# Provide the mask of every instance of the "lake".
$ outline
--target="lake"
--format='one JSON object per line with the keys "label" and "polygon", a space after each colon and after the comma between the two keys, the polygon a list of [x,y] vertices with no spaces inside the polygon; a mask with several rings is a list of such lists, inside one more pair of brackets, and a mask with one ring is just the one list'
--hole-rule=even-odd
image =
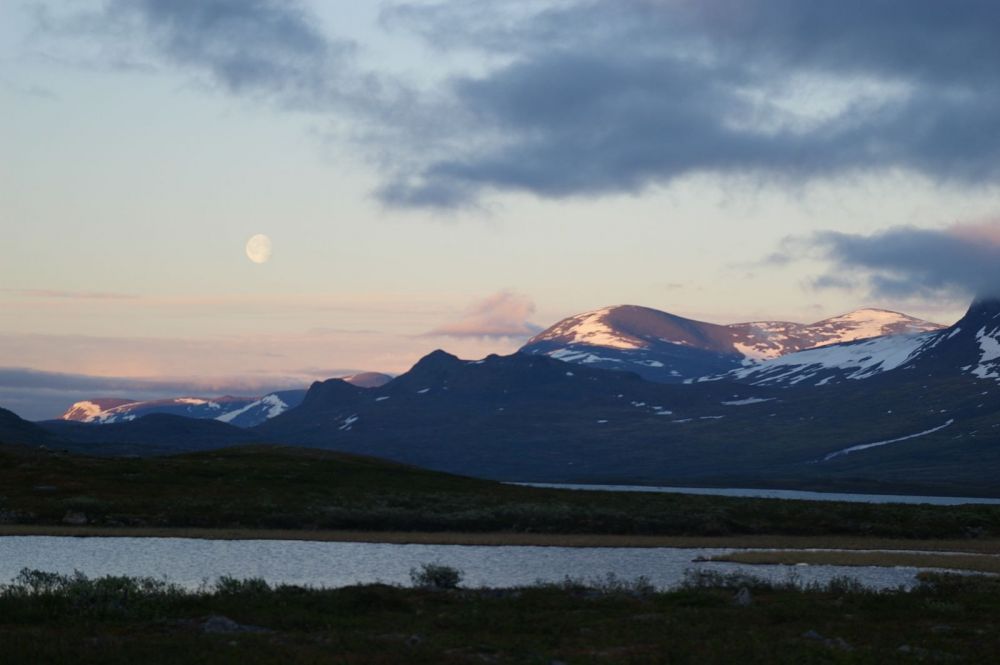
{"label": "lake", "polygon": [[24,567],[62,573],[78,570],[91,577],[107,575],[154,576],[192,589],[226,574],[238,578],[260,577],[271,583],[332,587],[378,582],[409,585],[409,570],[423,563],[439,563],[463,570],[465,587],[507,587],[532,584],[537,581],[560,582],[568,575],[576,579],[590,580],[612,574],[629,581],[643,575],[660,589],[678,585],[688,570],[741,571],[781,582],[795,574],[802,582],[825,582],[837,576],[849,576],[874,589],[914,585],[917,569],[831,566],[749,566],[744,564],[695,562],[696,558],[736,551],[732,548],[585,548],[510,546],[411,545],[364,543],[262,540],[217,540],[170,538],[9,536],[0,538],[0,582],[9,581]]}
{"label": "lake", "polygon": [[638,492],[673,493],[743,497],[874,503],[892,503],[946,505],[987,504],[1000,505],[1000,498],[943,497],[937,496],[838,493],[772,489],[732,488],[713,488],[619,485],[542,483],[510,483],[531,487],[595,491]]}

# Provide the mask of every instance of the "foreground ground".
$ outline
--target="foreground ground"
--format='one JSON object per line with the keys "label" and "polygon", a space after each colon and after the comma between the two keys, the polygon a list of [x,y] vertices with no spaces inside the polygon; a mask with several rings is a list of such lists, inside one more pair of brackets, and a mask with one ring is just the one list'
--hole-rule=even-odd
{"label": "foreground ground", "polygon": [[152,580],[59,578],[32,572],[0,593],[0,636],[4,663],[305,663],[750,663],[838,663],[989,662],[1000,650],[1000,583],[994,578],[926,576],[924,585],[911,592],[869,593],[843,581],[812,591],[768,586],[741,579],[710,578],[690,581],[687,587],[663,593],[613,580],[587,586],[572,584],[511,590],[401,588],[377,585],[328,590],[268,586],[262,582],[225,580],[197,593],[184,593]]}
{"label": "foreground ground", "polygon": [[[169,457],[136,459],[88,457],[0,445],[0,526],[4,533],[58,533],[63,527],[116,535],[207,535],[215,537],[248,537],[264,533],[307,538],[345,532],[370,534],[348,539],[379,539],[383,533],[390,542],[465,542],[484,537],[503,545],[549,537],[551,544],[596,544],[595,539],[617,537],[613,544],[666,544],[656,538],[724,538],[730,546],[795,547],[790,538],[803,546],[852,548],[872,546],[872,542],[901,539],[926,541],[905,546],[888,542],[885,547],[996,552],[1000,533],[1000,505],[933,506],[775,500],[668,494],[589,492],[529,488],[443,474],[369,458],[320,451],[278,447],[247,447]],[[958,542],[943,547],[927,542],[945,539]]]}

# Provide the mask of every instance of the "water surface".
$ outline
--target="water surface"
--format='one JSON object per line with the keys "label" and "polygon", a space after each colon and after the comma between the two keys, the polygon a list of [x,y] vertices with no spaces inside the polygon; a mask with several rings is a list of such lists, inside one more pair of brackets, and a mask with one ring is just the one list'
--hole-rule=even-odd
{"label": "water surface", "polygon": [[378,582],[409,585],[409,571],[423,563],[439,563],[463,570],[465,587],[507,587],[532,584],[537,581],[558,582],[569,576],[587,581],[612,574],[627,581],[643,575],[661,589],[682,583],[686,570],[742,571],[782,582],[795,574],[802,582],[824,582],[839,576],[849,576],[874,589],[914,585],[917,569],[832,566],[752,566],[732,563],[698,562],[693,560],[738,550],[731,548],[583,548],[516,546],[406,545],[395,544],[261,540],[218,540],[171,538],[12,536],[0,538],[0,583],[11,579],[24,567],[63,573],[78,570],[92,577],[107,575],[154,576],[191,588],[224,575],[240,578],[257,577],[276,583],[329,587]]}
{"label": "water surface", "polygon": [[773,489],[733,488],[711,488],[656,486],[582,484],[540,483],[511,483],[531,487],[597,491],[673,493],[738,497],[856,502],[948,505],[987,504],[1000,505],[1000,498],[948,497],[934,496],[875,494],[839,493]]}

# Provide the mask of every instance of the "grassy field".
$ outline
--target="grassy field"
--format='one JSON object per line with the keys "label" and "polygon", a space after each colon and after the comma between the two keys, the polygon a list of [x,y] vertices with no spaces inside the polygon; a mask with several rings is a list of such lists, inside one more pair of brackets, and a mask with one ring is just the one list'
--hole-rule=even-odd
{"label": "grassy field", "polygon": [[254,664],[275,663],[726,663],[899,663],[928,662],[983,663],[1000,651],[1000,581],[991,578],[925,577],[923,585],[912,592],[867,592],[845,581],[805,590],[722,577],[691,579],[686,587],[664,592],[612,580],[590,585],[575,583],[506,590],[426,589],[376,585],[327,590],[268,586],[261,581],[222,580],[197,592],[184,592],[157,581],[114,578],[91,580],[30,573],[0,591],[0,636],[4,663],[146,664],[191,662]]}
{"label": "grassy field", "polygon": [[0,524],[7,530],[23,527],[77,527],[83,529],[128,529],[136,535],[167,529],[248,532],[383,532],[491,534],[493,539],[516,534],[719,537],[831,537],[863,547],[873,539],[955,540],[976,543],[1000,540],[1000,506],[942,506],[793,501],[668,494],[581,492],[521,487],[427,471],[374,459],[322,451],[275,447],[250,447],[158,458],[95,458],[0,446]]}

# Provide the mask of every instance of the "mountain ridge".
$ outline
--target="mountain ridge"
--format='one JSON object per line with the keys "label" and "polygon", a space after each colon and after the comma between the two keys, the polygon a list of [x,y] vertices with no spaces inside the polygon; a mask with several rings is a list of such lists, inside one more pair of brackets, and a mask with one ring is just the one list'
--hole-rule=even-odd
{"label": "mountain ridge", "polygon": [[[291,389],[271,392],[260,396],[229,396],[207,397],[187,396],[147,400],[138,400],[114,397],[94,398],[74,403],[56,419],[61,420],[105,425],[126,422],[152,414],[168,414],[200,419],[215,420],[240,427],[252,427],[289,409],[299,405],[306,394],[307,389]],[[392,376],[377,372],[362,372],[344,377],[340,380],[365,389],[376,388],[392,380]]]}
{"label": "mountain ridge", "polygon": [[647,307],[631,305],[617,305],[566,317],[530,339],[519,351],[527,353],[545,355],[570,362],[612,369],[629,369],[650,380],[662,382],[680,382],[723,373],[750,364],[819,346],[887,335],[938,330],[944,326],[890,310],[863,308],[808,324],[780,321],[761,321],[723,325],[694,320]]}

